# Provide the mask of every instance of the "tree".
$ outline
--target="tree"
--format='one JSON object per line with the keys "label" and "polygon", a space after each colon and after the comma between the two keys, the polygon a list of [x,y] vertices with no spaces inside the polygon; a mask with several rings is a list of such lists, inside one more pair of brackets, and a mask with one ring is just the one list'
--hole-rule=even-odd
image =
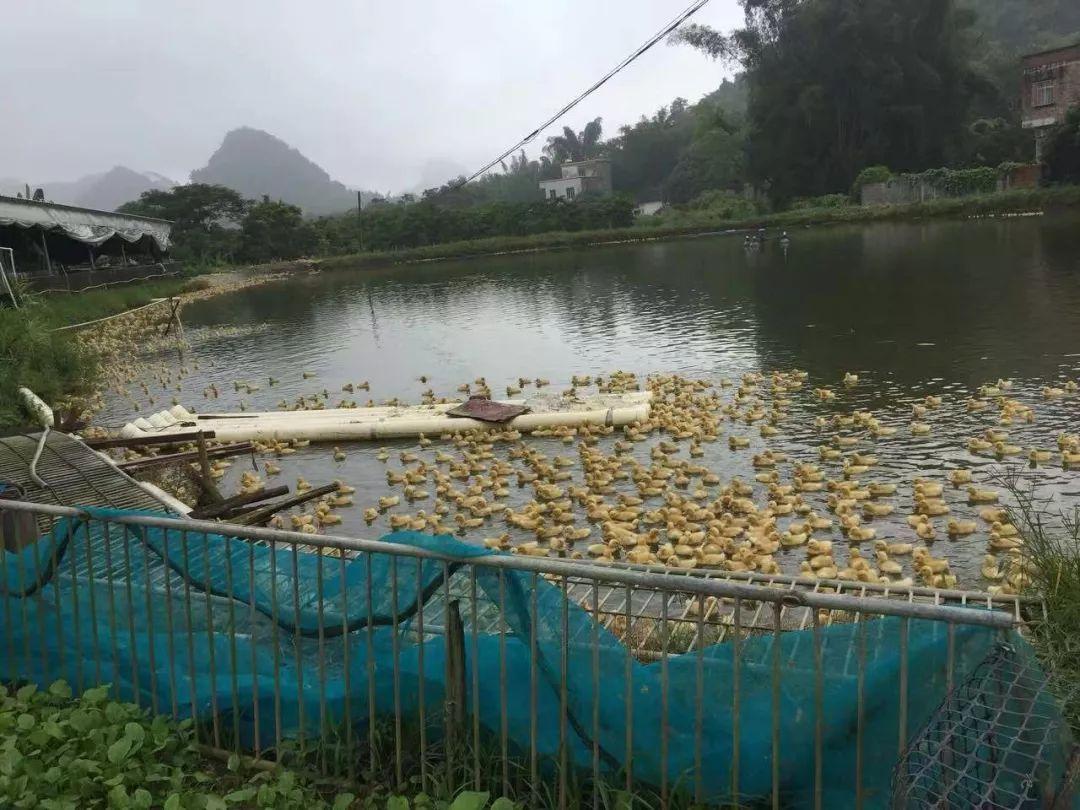
{"label": "tree", "polygon": [[1054,182],[1080,183],[1080,108],[1073,108],[1068,113],[1065,120],[1052,131],[1046,141],[1044,152],[1044,161],[1047,177]]}
{"label": "tree", "polygon": [[159,218],[172,221],[173,254],[176,258],[200,260],[232,258],[236,248],[237,224],[244,216],[249,204],[235,191],[223,186],[194,183],[175,187],[169,190],[149,190],[142,193],[138,200],[125,203],[118,208],[119,212]]}
{"label": "tree", "polygon": [[549,137],[544,150],[554,161],[559,163],[580,161],[598,156],[601,152],[602,118],[596,118],[589,122],[580,133],[576,133],[571,127],[564,127],[562,135]]}
{"label": "tree", "polygon": [[264,262],[277,259],[289,259],[312,254],[318,241],[315,229],[303,219],[300,207],[281,202],[262,202],[251,207],[241,224],[240,233],[240,254],[244,259],[254,262]]}
{"label": "tree", "polygon": [[248,204],[237,192],[224,186],[195,183],[175,187],[169,190],[149,190],[142,193],[138,200],[125,203],[116,210],[121,212],[170,220],[174,223],[174,229],[184,230],[197,229],[208,230],[216,225],[238,221],[244,217]]}
{"label": "tree", "polygon": [[972,95],[980,86],[969,52],[974,14],[957,6],[956,0],[744,0],[745,27],[726,36],[696,26],[678,37],[718,59],[738,59],[747,70],[750,87],[748,170],[752,179],[781,200],[848,189],[861,166],[884,162],[901,171],[922,169],[962,159]]}

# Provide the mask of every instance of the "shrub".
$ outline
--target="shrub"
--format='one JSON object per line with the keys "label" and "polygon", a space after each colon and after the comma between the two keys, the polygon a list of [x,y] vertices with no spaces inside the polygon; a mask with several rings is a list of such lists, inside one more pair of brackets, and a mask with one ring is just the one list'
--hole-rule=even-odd
{"label": "shrub", "polygon": [[790,206],[790,210],[796,210],[830,208],[842,208],[851,205],[851,200],[849,196],[845,194],[829,194],[821,196],[806,198],[797,198],[793,200]]}
{"label": "shrub", "polygon": [[30,685],[0,697],[0,805],[12,808],[163,808],[167,810],[207,810],[256,805],[261,808],[347,808],[354,804],[354,795],[341,793],[332,802],[289,771],[245,771],[238,756],[222,767],[203,758],[194,747],[190,722],[175,724],[162,717],[150,717],[135,705],[108,700],[107,686],[90,689],[74,700],[69,686],[60,680],[43,692]]}
{"label": "shrub", "polygon": [[706,211],[721,219],[741,219],[755,216],[759,213],[758,206],[754,201],[727,190],[714,189],[702,193],[686,204],[684,208],[688,210],[699,211]]}
{"label": "shrub", "polygon": [[856,201],[859,201],[862,188],[866,185],[876,183],[886,182],[892,178],[892,172],[888,167],[883,165],[873,165],[865,168],[857,175],[852,187],[850,196]]}
{"label": "shrub", "polygon": [[1046,143],[1044,161],[1049,179],[1055,182],[1066,183],[1080,183],[1080,108],[1073,108],[1068,114],[1064,122],[1052,131]]}

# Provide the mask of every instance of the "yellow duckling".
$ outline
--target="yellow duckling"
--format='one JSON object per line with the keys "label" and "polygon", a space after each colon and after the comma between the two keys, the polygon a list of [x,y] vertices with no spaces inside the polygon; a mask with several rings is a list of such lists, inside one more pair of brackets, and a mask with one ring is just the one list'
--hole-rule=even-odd
{"label": "yellow duckling", "polygon": [[920,478],[914,479],[914,486],[916,493],[921,495],[928,499],[937,498],[943,494],[943,485],[939,482],[935,482]]}
{"label": "yellow duckling", "polygon": [[574,542],[586,539],[591,535],[591,527],[588,526],[577,528],[568,525],[563,528],[562,533],[567,541]]}
{"label": "yellow duckling", "polygon": [[378,518],[379,512],[375,507],[369,507],[364,510],[362,514],[366,523],[371,524]]}
{"label": "yellow duckling", "polygon": [[939,499],[929,499],[917,493],[915,501],[915,511],[920,514],[931,517],[936,516],[941,516],[949,513],[950,507],[943,501]]}
{"label": "yellow duckling", "polygon": [[905,556],[912,553],[914,546],[910,543],[891,543],[883,539],[875,540],[874,546],[876,551],[883,551],[892,556]]}
{"label": "yellow duckling", "polygon": [[379,449],[375,456],[378,461],[384,462],[388,461],[389,457],[389,452],[387,448],[384,447]]}
{"label": "yellow duckling", "polygon": [[267,461],[264,464],[264,470],[267,475],[277,475],[281,473],[281,467],[273,462]]}
{"label": "yellow duckling", "polygon": [[984,557],[980,570],[982,577],[991,581],[999,581],[1004,578],[1004,573],[1000,568],[998,564],[997,559],[993,554],[987,554]]}
{"label": "yellow duckling", "polygon": [[323,525],[336,525],[342,522],[341,516],[330,513],[326,513],[319,518],[319,522]]}
{"label": "yellow duckling", "polygon": [[391,496],[380,497],[378,500],[378,507],[380,511],[385,511],[399,504],[400,502],[400,496],[395,495]]}
{"label": "yellow duckling", "polygon": [[847,386],[853,386],[857,384],[859,380],[858,375],[850,372],[844,374],[843,383]]}
{"label": "yellow duckling", "polygon": [[1028,458],[1030,465],[1034,467],[1041,463],[1045,463],[1051,460],[1052,455],[1050,451],[1031,448],[1028,454]]}
{"label": "yellow duckling", "polygon": [[947,523],[947,534],[952,538],[973,534],[977,529],[977,525],[975,521],[969,520],[961,520],[949,519]]}
{"label": "yellow duckling", "polygon": [[1002,441],[994,443],[994,450],[995,456],[999,459],[1009,456],[1021,454],[1023,451],[1021,446],[1008,444]]}
{"label": "yellow duckling", "polygon": [[295,486],[296,492],[304,492],[309,490],[312,488],[310,483],[306,481],[303,477],[299,477]]}
{"label": "yellow duckling", "polygon": [[931,432],[931,427],[928,423],[922,422],[913,422],[911,425],[911,433],[916,436],[927,435]]}
{"label": "yellow duckling", "polygon": [[862,509],[864,518],[884,517],[889,515],[894,511],[895,507],[892,503],[883,503],[865,502]]}
{"label": "yellow duckling", "polygon": [[992,524],[1005,522],[1008,518],[1008,514],[1005,509],[998,507],[986,507],[978,511],[979,517],[986,522]]}
{"label": "yellow duckling", "polygon": [[972,470],[964,468],[958,468],[950,471],[948,475],[949,482],[955,487],[960,487],[961,485],[971,483],[972,479]]}
{"label": "yellow duckling", "polygon": [[928,520],[915,526],[916,535],[921,539],[929,541],[932,541],[936,539],[936,528]]}
{"label": "yellow duckling", "polygon": [[789,547],[793,547],[802,545],[806,543],[808,539],[808,535],[804,533],[802,534],[793,533],[790,531],[783,531],[780,536],[780,542],[782,546]]}
{"label": "yellow duckling", "polygon": [[892,483],[887,483],[871,482],[867,487],[871,497],[876,498],[894,495],[897,489],[897,485]]}
{"label": "yellow duckling", "polygon": [[998,493],[990,489],[980,489],[972,486],[967,488],[968,496],[968,502],[971,504],[979,504],[996,503],[998,500]]}
{"label": "yellow duckling", "polygon": [[871,527],[855,526],[847,530],[847,536],[850,541],[855,542],[862,542],[876,538],[876,529]]}
{"label": "yellow duckling", "polygon": [[482,543],[487,548],[495,550],[505,550],[510,548],[510,536],[508,533],[504,533],[496,537],[491,537],[483,539]]}
{"label": "yellow duckling", "polygon": [[389,524],[391,529],[403,529],[408,526],[412,519],[409,515],[393,514],[389,516]]}
{"label": "yellow duckling", "polygon": [[974,437],[968,440],[967,447],[968,451],[974,454],[983,453],[987,452],[993,449],[993,442],[978,437]]}
{"label": "yellow duckling", "polygon": [[340,449],[340,447],[335,446],[333,450],[333,455],[334,461],[338,462],[342,462],[346,460],[346,456],[345,452]]}
{"label": "yellow duckling", "polygon": [[881,550],[876,552],[876,557],[878,564],[878,568],[881,573],[890,576],[898,576],[902,575],[903,571],[902,565],[890,559],[885,551]]}

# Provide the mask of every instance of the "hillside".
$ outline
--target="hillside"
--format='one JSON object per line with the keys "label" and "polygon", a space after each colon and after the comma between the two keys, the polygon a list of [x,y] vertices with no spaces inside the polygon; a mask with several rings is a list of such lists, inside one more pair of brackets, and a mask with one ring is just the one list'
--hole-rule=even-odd
{"label": "hillside", "polygon": [[977,27],[994,46],[1002,46],[1015,54],[1059,46],[1080,40],[1080,3],[1075,0],[965,0],[965,5],[977,13]]}
{"label": "hillside", "polygon": [[191,182],[223,185],[233,189],[245,197],[258,200],[264,195],[299,206],[310,216],[340,213],[356,206],[356,193],[330,177],[328,173],[297,150],[269,133],[249,127],[243,127],[228,132],[221,145],[210,158],[205,167],[192,172]]}
{"label": "hillside", "polygon": [[138,198],[142,192],[153,189],[169,189],[177,184],[159,174],[150,172],[140,173],[123,166],[116,166],[106,172],[89,174],[72,181],[32,182],[14,178],[0,178],[0,193],[11,195],[24,192],[24,187],[28,183],[32,192],[38,188],[44,189],[46,201],[109,211],[114,210],[125,202]]}

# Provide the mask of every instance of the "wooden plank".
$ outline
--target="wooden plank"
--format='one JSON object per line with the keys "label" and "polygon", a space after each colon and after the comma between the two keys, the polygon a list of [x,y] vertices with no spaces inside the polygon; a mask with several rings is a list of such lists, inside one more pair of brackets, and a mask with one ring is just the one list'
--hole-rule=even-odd
{"label": "wooden plank", "polygon": [[219,503],[193,510],[188,517],[195,519],[208,519],[218,517],[238,508],[269,499],[289,494],[289,487],[283,485],[271,488],[260,488],[252,492],[244,493],[224,499]]}
{"label": "wooden plank", "polygon": [[241,525],[257,525],[267,522],[278,512],[297,506],[335,491],[339,488],[337,483],[331,483],[297,494],[274,503],[259,507],[253,510],[231,518],[227,521]]}
{"label": "wooden plank", "polygon": [[[124,438],[82,439],[83,443],[94,449],[107,449],[119,447],[124,448],[165,444],[186,444],[194,442],[197,434],[189,432],[180,432],[176,433],[158,434],[142,437]],[[204,430],[202,435],[207,439],[213,439],[216,435],[213,430]]]}
{"label": "wooden plank", "polygon": [[[160,456],[154,456],[121,463],[117,466],[126,472],[178,463],[194,461],[199,458],[199,450],[176,453]],[[213,448],[207,451],[208,458],[215,458],[235,456],[250,452],[255,448],[251,442],[242,442]]]}
{"label": "wooden plank", "polygon": [[219,503],[224,500],[213,476],[209,461],[209,455],[204,431],[200,430],[197,435],[197,450],[201,474],[203,482],[202,488],[212,503]]}
{"label": "wooden plank", "polygon": [[466,722],[466,677],[464,627],[460,614],[458,600],[453,600],[447,605],[446,616],[446,685],[444,701],[447,747],[451,759],[464,749],[464,743],[467,739]]}

